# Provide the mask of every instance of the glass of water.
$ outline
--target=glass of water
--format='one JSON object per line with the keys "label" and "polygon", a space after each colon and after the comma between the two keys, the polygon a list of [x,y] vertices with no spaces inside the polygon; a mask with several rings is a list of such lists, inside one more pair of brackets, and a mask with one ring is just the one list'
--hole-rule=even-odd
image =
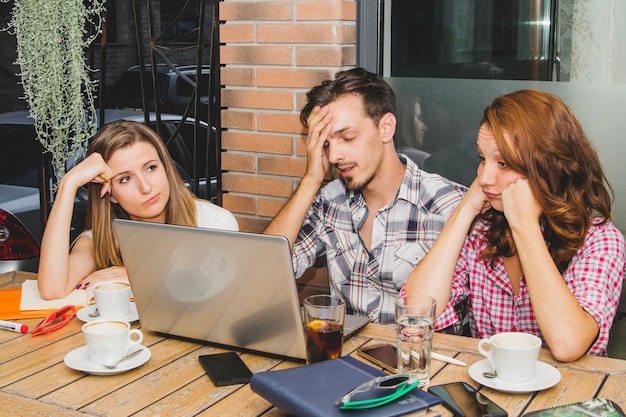
{"label": "glass of water", "polygon": [[397,297],[395,305],[395,313],[398,361],[397,365],[398,373],[410,375],[411,379],[420,381],[420,386],[428,385],[430,377],[430,367],[436,305],[436,300],[430,296],[422,295],[409,295],[411,296]]}

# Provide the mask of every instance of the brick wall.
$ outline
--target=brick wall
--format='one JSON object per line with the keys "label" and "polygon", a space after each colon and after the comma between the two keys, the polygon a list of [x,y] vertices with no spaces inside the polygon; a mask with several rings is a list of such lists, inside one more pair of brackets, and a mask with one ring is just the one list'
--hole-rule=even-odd
{"label": "brick wall", "polygon": [[221,82],[222,126],[225,130],[222,135],[223,205],[237,216],[242,231],[261,232],[292,194],[306,168],[305,131],[299,120],[299,112],[306,100],[306,92],[313,86],[328,78],[332,78],[336,72],[354,66],[356,54],[356,0],[323,0],[313,1],[291,0],[257,1],[225,0],[220,2]]}

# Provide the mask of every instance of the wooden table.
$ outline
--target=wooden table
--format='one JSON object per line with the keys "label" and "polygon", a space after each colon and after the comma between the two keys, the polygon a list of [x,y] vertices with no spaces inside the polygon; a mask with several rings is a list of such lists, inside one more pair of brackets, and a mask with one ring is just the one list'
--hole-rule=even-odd
{"label": "wooden table", "polygon": [[[63,362],[64,356],[74,349],[84,345],[80,319],[74,317],[68,325],[54,332],[36,337],[0,330],[0,409],[5,413],[10,410],[17,415],[36,415],[91,416],[95,415],[124,416],[186,415],[197,416],[284,416],[281,412],[250,390],[249,384],[216,388],[205,374],[197,359],[198,355],[222,352],[220,348],[169,338],[164,338],[150,332],[145,333],[144,344],[150,348],[152,356],[148,362],[137,368],[118,375],[94,376],[70,369]],[[571,364],[557,363],[547,351],[542,351],[540,359],[557,366],[563,378],[555,387],[537,393],[523,394],[506,394],[483,387],[484,394],[507,410],[510,416],[517,416],[529,411],[566,403],[598,397],[610,398],[626,410],[626,361],[622,360],[587,356]],[[469,364],[484,358],[476,352],[477,339],[435,334],[435,351],[459,358]],[[363,331],[345,342],[343,354],[351,354],[362,345],[381,340],[394,340],[394,329],[388,326],[368,325]],[[466,381],[475,386],[479,386],[468,376],[467,368],[432,360],[432,385],[453,381]],[[287,368],[300,365],[290,362],[244,352],[241,357],[253,372]],[[32,328],[39,319],[21,320]],[[439,405],[436,409],[444,415],[451,415]]]}
{"label": "wooden table", "polygon": [[[101,416],[167,416],[257,416],[276,417],[285,415],[249,389],[249,384],[216,388],[205,374],[197,359],[198,355],[223,352],[220,348],[163,337],[145,331],[143,344],[150,348],[152,356],[148,362],[137,368],[118,375],[94,376],[70,369],[63,362],[65,355],[84,344],[80,320],[74,317],[68,325],[54,332],[36,337],[0,330],[0,410],[18,415]],[[482,387],[481,392],[508,411],[509,416],[518,416],[530,411],[597,397],[610,398],[626,410],[626,360],[586,356],[573,363],[566,364],[555,361],[547,350],[542,350],[540,359],[557,367],[562,375],[561,381],[552,388],[537,393],[519,394],[508,394]],[[476,352],[477,339],[440,334],[435,334],[433,350],[465,361],[469,365],[484,358]],[[394,327],[369,324],[362,332],[344,342],[343,355],[353,354],[361,346],[382,341],[395,341]],[[468,375],[467,368],[432,360],[432,385],[461,380],[479,387]],[[300,365],[296,363],[244,352],[241,357],[253,372],[283,369]],[[14,287],[26,279],[36,278],[36,274],[14,273],[0,275],[0,288]],[[33,328],[39,319],[19,320]],[[441,405],[436,408],[443,416],[451,416]]]}

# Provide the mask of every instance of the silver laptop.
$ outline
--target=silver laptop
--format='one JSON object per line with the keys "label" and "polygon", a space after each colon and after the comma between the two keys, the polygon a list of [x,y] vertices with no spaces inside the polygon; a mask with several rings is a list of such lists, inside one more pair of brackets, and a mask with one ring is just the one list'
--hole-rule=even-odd
{"label": "silver laptop", "polygon": [[[229,347],[298,360],[306,360],[304,330],[288,242],[284,237],[115,219],[113,224],[119,240],[122,257],[127,270],[142,328],[159,333]],[[346,317],[345,332],[347,337],[368,323],[367,317]]]}

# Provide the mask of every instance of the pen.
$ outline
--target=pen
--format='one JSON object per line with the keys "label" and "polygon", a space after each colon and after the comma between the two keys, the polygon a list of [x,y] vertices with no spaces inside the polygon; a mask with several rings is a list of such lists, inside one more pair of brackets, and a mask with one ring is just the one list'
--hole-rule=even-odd
{"label": "pen", "polygon": [[27,333],[28,331],[28,326],[24,324],[17,323],[9,321],[0,320],[0,329],[8,330],[20,333]]}
{"label": "pen", "polygon": [[431,357],[437,360],[438,360],[449,363],[462,366],[466,366],[466,363],[457,359],[448,356],[435,352],[431,352]]}

